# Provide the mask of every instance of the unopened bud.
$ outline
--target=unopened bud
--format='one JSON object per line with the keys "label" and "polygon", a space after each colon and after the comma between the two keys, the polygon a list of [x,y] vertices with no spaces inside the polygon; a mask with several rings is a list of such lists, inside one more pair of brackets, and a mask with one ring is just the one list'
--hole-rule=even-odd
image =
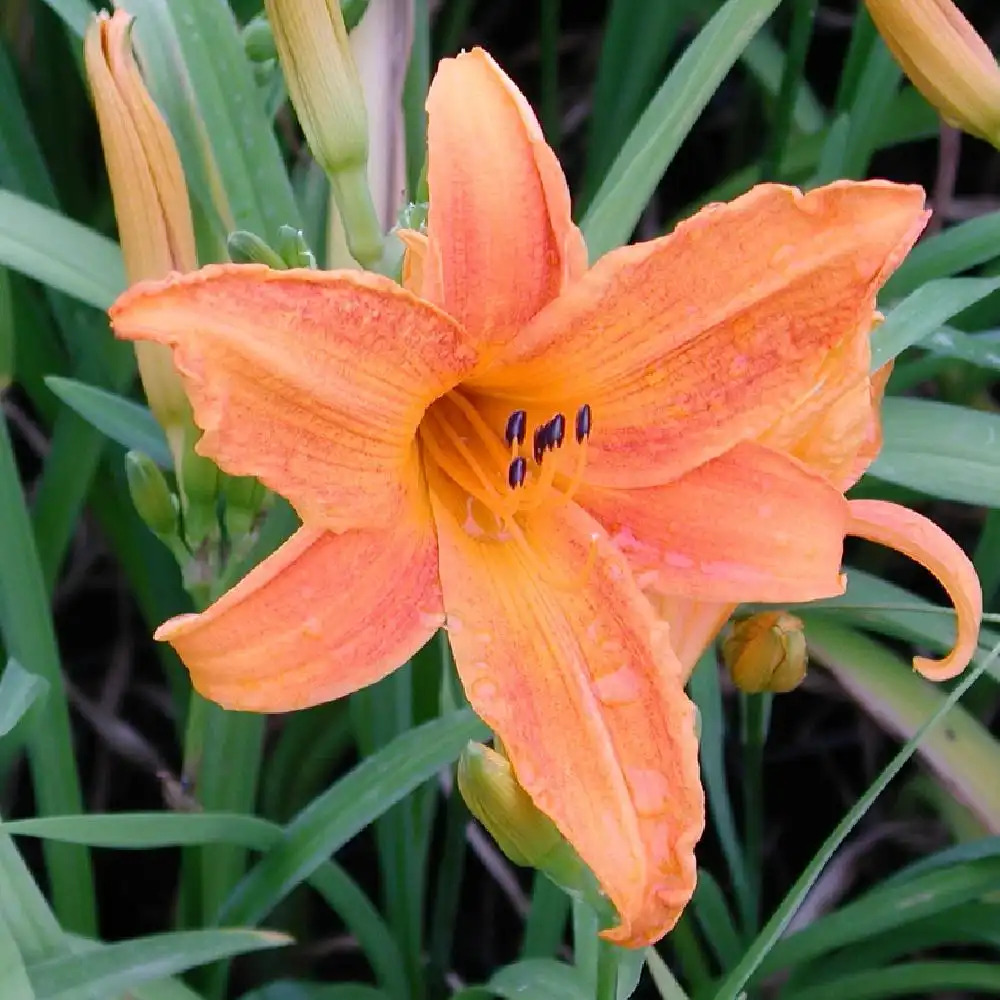
{"label": "unopened bud", "polygon": [[261,509],[266,490],[254,477],[246,476],[223,477],[222,494],[224,501],[224,523],[231,543],[236,544],[251,532]]}
{"label": "unopened bud", "polygon": [[332,192],[344,226],[350,252],[362,266],[371,267],[382,256],[382,235],[367,179],[368,137],[367,111],[339,0],[264,0],[290,97],[313,155],[329,177]]}
{"label": "unopened bud", "polygon": [[316,268],[316,259],[306,241],[302,230],[284,224],[279,230],[276,250],[288,268]]}
{"label": "unopened bud", "polygon": [[163,473],[148,455],[137,451],[129,451],[125,457],[125,469],[130,495],[137,512],[153,533],[164,539],[173,538],[177,535],[179,520],[177,499],[170,490]]}
{"label": "unopened bud", "polygon": [[193,447],[194,434],[188,436],[178,477],[182,498],[185,540],[192,549],[197,548],[206,538],[216,536],[218,527],[219,469],[212,461],[196,453]]}
{"label": "unopened bud", "polygon": [[526,791],[518,782],[510,763],[502,753],[478,743],[469,743],[459,759],[457,770],[458,787],[470,811],[493,837],[499,847],[513,863],[538,869],[570,895],[587,901],[605,922],[613,920],[614,910],[600,889],[592,873],[546,815],[537,808]]}
{"label": "unopened bud", "polygon": [[[131,49],[131,17],[121,10],[112,15],[95,15],[87,30],[84,47],[85,67],[93,97],[109,179],[125,266],[129,281],[164,278],[171,271],[191,271],[197,267],[195,241],[187,188],[179,156],[170,131],[147,90]],[[140,377],[151,410],[165,432],[177,463],[184,424],[190,419],[190,406],[167,347],[149,342],[138,342],[135,347]]]}
{"label": "unopened bud", "polygon": [[229,234],[227,238],[227,251],[230,258],[234,263],[252,263],[263,264],[276,270],[284,270],[287,266],[281,256],[262,239],[254,233],[244,230],[238,230]]}
{"label": "unopened bud", "polygon": [[241,32],[245,52],[249,60],[254,63],[265,63],[276,59],[278,55],[273,32],[268,19],[263,15],[258,15],[249,21]]}
{"label": "unopened bud", "polygon": [[869,11],[887,46],[915,86],[949,123],[1000,147],[1000,67],[990,49],[951,0],[866,0]]}
{"label": "unopened bud", "polygon": [[801,620],[786,612],[778,611],[756,614],[733,623],[722,647],[723,658],[735,685],[744,692],[751,693],[771,692],[782,693],[790,691],[799,685],[806,675],[807,661],[806,643]]}

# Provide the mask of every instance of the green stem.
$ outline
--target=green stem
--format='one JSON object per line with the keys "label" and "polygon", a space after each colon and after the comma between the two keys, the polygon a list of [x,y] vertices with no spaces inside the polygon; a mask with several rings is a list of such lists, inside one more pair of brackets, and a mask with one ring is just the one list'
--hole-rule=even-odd
{"label": "green stem", "polygon": [[763,855],[763,753],[769,721],[771,696],[767,694],[742,695],[742,737],[744,752],[745,828],[744,835],[749,887],[742,917],[747,935],[755,934],[759,926]]}
{"label": "green stem", "polygon": [[817,6],[817,0],[796,0],[781,84],[778,95],[770,138],[761,167],[761,181],[777,180],[793,121],[795,105],[800,89]]}
{"label": "green stem", "polygon": [[540,41],[541,59],[541,123],[548,143],[555,148],[560,144],[560,130],[558,66],[559,55],[558,50],[560,38],[560,0],[542,0],[541,7]]}
{"label": "green stem", "polygon": [[597,977],[595,996],[595,1000],[617,1000],[619,958],[616,946],[602,940],[598,946]]}

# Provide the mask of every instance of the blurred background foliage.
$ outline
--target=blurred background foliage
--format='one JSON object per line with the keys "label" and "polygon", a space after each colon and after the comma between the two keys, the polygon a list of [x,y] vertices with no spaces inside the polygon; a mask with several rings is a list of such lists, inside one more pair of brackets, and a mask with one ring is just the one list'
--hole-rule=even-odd
{"label": "blurred background foliage", "polygon": [[[156,623],[190,606],[173,560],[133,511],[124,475],[122,439],[134,446],[149,417],[87,397],[80,383],[139,399],[130,349],[112,340],[102,311],[124,285],[108,182],[80,58],[89,0],[0,0],[0,265],[0,382],[9,443],[0,461],[0,816],[0,998],[128,996],[153,1000],[441,997],[492,979],[476,996],[591,997],[597,961],[590,918],[542,877],[514,868],[473,824],[452,787],[450,764],[480,726],[457,707],[447,659],[434,644],[373,690],[290,717],[219,719],[199,748],[199,788],[182,778],[189,691],[185,671],[149,634]],[[707,201],[734,197],[762,178],[808,185],[839,177],[878,176],[925,185],[936,213],[930,232],[887,288],[876,353],[898,358],[885,407],[886,448],[855,494],[901,500],[932,515],[973,553],[990,612],[1000,611],[1000,423],[994,382],[1000,365],[1000,154],[946,127],[907,83],[856,3],[788,0],[780,5],[718,0],[624,0],[574,4],[415,0],[415,45],[405,96],[407,137],[420,139],[422,94],[436,58],[476,44],[488,48],[528,96],[566,169],[585,231],[597,247],[657,235]],[[913,754],[921,725],[952,702],[909,670],[909,655],[948,646],[952,626],[935,585],[916,567],[860,543],[849,546],[850,591],[803,614],[814,665],[803,687],[773,702],[760,782],[748,780],[747,763],[759,752],[736,695],[709,654],[691,684],[700,712],[710,825],[698,857],[703,872],[693,906],[656,952],[620,959],[619,992],[643,997],[734,997],[751,974],[754,995],[806,998],[1000,993],[1000,747],[995,740],[1000,671],[985,660],[998,635],[985,628],[979,662],[987,675]],[[271,65],[245,63],[241,27],[261,11],[255,0],[197,0],[123,4],[155,27],[171,26],[184,45],[146,53],[158,96],[184,152],[192,87],[226,184],[246,183],[262,217],[299,225],[322,257],[325,194]],[[246,169],[245,146],[253,129],[273,132],[292,183],[287,190]],[[995,52],[1000,44],[1000,14],[991,0],[960,5]],[[231,970],[223,960],[280,943],[258,933],[210,929],[262,924],[293,934],[296,944],[240,958]],[[413,140],[407,150],[411,184],[419,172],[423,148]],[[876,799],[887,766],[904,773]],[[739,32],[754,17],[767,23],[758,34]]]}

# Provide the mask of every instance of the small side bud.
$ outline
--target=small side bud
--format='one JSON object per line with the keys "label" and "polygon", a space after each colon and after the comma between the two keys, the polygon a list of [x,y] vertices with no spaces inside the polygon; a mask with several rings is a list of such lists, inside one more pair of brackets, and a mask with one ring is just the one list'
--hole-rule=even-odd
{"label": "small side bud", "polygon": [[735,685],[745,693],[759,693],[766,692],[785,693],[797,687],[805,677],[807,668],[807,648],[801,620],[784,611],[762,613],[734,622],[722,646],[723,659]]}
{"label": "small side bud", "polygon": [[162,539],[171,539],[177,536],[179,522],[178,501],[169,488],[163,473],[147,454],[130,450],[125,457],[125,469],[130,495],[137,512],[153,533]]}
{"label": "small side bud", "polygon": [[243,230],[238,230],[229,234],[227,238],[227,251],[231,261],[235,263],[252,263],[263,264],[276,270],[286,269],[287,265],[280,255],[262,239],[254,233]]}
{"label": "small side bud", "polygon": [[185,540],[192,550],[197,548],[208,538],[218,535],[218,502],[220,471],[212,461],[196,453],[193,447],[193,437],[189,437],[183,455],[178,478],[181,490]]}
{"label": "small side bud", "polygon": [[224,501],[224,522],[231,544],[237,544],[249,535],[252,530],[264,500],[265,490],[254,477],[246,476],[224,477],[222,485],[222,494]]}
{"label": "small side bud", "polygon": [[279,228],[276,250],[287,268],[304,268],[315,269],[317,265],[315,256],[306,241],[302,230],[288,225],[284,225]]}
{"label": "small side bud", "polygon": [[243,29],[241,35],[247,57],[252,63],[266,63],[276,59],[278,54],[273,32],[267,17],[262,14],[250,20]]}

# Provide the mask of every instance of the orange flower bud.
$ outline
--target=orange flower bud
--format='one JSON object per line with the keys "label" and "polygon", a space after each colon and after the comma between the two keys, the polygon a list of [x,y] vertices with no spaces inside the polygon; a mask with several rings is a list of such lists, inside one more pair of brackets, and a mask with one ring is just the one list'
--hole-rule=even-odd
{"label": "orange flower bud", "polygon": [[756,614],[734,623],[722,646],[723,658],[735,685],[743,691],[749,693],[773,692],[782,693],[794,690],[806,676],[807,654],[802,622],[791,614],[781,611]]}
{"label": "orange flower bud", "polygon": [[[162,277],[172,271],[190,271],[198,266],[187,190],[180,159],[168,128],[146,88],[132,52],[130,36],[131,17],[120,10],[111,16],[103,13],[92,20],[85,39],[85,66],[94,101],[110,181],[123,256],[129,282]],[[149,406],[167,435],[178,466],[190,415],[189,404],[166,347],[150,343],[135,343],[138,365]]]}
{"label": "orange flower bud", "polygon": [[1000,68],[992,52],[951,0],[866,0],[870,14],[889,48],[915,86],[949,123],[1000,147]]}

